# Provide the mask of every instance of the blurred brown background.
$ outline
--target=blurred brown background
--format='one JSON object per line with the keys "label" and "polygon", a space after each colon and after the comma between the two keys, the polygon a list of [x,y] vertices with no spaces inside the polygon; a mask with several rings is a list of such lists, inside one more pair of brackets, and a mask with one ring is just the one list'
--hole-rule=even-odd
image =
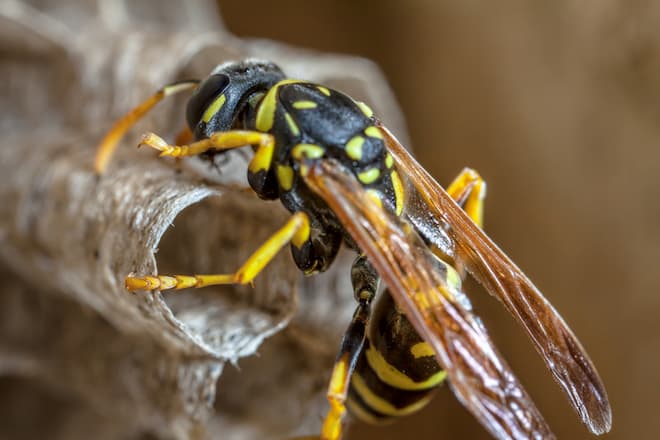
{"label": "blurred brown background", "polygon": [[[660,356],[660,268],[660,208],[658,204],[660,167],[660,3],[640,0],[591,2],[475,1],[356,1],[314,2],[297,0],[243,2],[219,1],[226,25],[236,35],[269,38],[316,49],[362,55],[377,62],[390,80],[406,115],[414,148],[422,163],[443,183],[448,182],[466,165],[476,168],[490,184],[486,208],[486,227],[489,233],[532,278],[571,325],[591,355],[607,385],[614,413],[613,439],[660,439],[660,381],[658,371]],[[590,439],[522,332],[494,301],[472,288],[477,306],[500,346],[560,439]],[[445,389],[423,413],[382,429],[355,424],[351,429],[352,438],[398,439],[414,433],[418,439],[489,438]]]}

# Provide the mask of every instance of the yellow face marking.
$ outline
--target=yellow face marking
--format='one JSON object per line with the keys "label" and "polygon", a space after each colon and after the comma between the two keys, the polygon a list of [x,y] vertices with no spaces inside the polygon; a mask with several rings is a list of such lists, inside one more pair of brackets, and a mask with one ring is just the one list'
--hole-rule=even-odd
{"label": "yellow face marking", "polygon": [[418,411],[428,403],[431,396],[422,399],[408,406],[402,408],[398,408],[374,393],[368,386],[362,377],[356,371],[352,377],[352,384],[355,390],[360,396],[366,404],[374,410],[385,415],[394,416],[401,416],[411,414]]}
{"label": "yellow face marking", "polygon": [[287,79],[288,80],[283,80],[274,85],[266,94],[261,103],[257,111],[256,120],[256,129],[263,132],[267,132],[272,128],[274,121],[275,113],[277,106],[277,96],[279,88],[284,85],[303,82],[299,80]]}
{"label": "yellow face marking", "polygon": [[292,150],[292,155],[295,159],[300,160],[304,158],[313,159],[318,159],[322,157],[325,153],[325,149],[319,145],[313,144],[297,144]]}
{"label": "yellow face marking", "polygon": [[366,104],[365,103],[360,101],[356,101],[356,105],[360,108],[367,118],[371,118],[373,116],[373,112],[371,108]]}
{"label": "yellow face marking", "polygon": [[359,135],[352,137],[346,144],[345,147],[348,156],[352,159],[357,161],[361,160],[363,153],[363,145],[365,141],[365,138]]}
{"label": "yellow face marking", "polygon": [[317,107],[317,103],[312,101],[306,100],[301,100],[293,103],[293,107],[296,109],[312,109]]}
{"label": "yellow face marking", "polygon": [[274,144],[266,144],[260,146],[257,150],[253,157],[248,166],[249,171],[254,174],[262,170],[266,171],[270,168],[272,160],[274,149]]}
{"label": "yellow face marking", "polygon": [[286,112],[284,116],[288,126],[291,132],[294,136],[298,136],[300,135],[300,131],[296,123],[288,112]]}
{"label": "yellow face marking", "polygon": [[365,353],[367,361],[380,380],[393,387],[404,390],[423,390],[431,388],[441,383],[446,377],[446,371],[443,370],[438,372],[421,382],[415,382],[409,377],[387,362],[380,352],[370,346]]}
{"label": "yellow face marking", "polygon": [[388,168],[388,169],[393,167],[394,162],[393,158],[390,153],[387,153],[385,160],[386,167]]}
{"label": "yellow face marking", "polygon": [[293,169],[289,166],[277,165],[277,175],[278,181],[280,185],[283,190],[288,191],[292,188],[293,182],[294,173]]}
{"label": "yellow face marking", "polygon": [[317,89],[322,93],[327,96],[330,96],[330,90],[327,88],[323,86],[317,86]]}
{"label": "yellow face marking", "polygon": [[365,171],[358,173],[358,178],[361,182],[365,184],[369,184],[374,182],[379,178],[381,173],[379,168],[372,168]]}
{"label": "yellow face marking", "polygon": [[208,123],[213,116],[220,110],[226,101],[226,96],[223,94],[216,98],[213,102],[205,111],[203,114],[202,121]]}
{"label": "yellow face marking", "polygon": [[390,175],[395,197],[395,213],[400,216],[404,207],[405,197],[405,193],[404,188],[398,173],[396,170],[393,170]]}
{"label": "yellow face marking", "polygon": [[382,131],[381,133],[380,129],[375,126],[370,126],[364,130],[365,134],[370,137],[377,138],[382,140],[383,138]]}
{"label": "yellow face marking", "polygon": [[435,356],[435,353],[431,347],[427,342],[420,342],[410,347],[410,351],[414,358],[416,359],[424,357]]}

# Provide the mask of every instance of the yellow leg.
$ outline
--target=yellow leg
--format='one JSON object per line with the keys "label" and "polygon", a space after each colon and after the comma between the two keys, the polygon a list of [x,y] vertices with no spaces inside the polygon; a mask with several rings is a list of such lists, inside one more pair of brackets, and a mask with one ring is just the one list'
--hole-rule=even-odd
{"label": "yellow leg", "polygon": [[170,276],[164,275],[136,277],[126,277],[125,286],[128,291],[143,290],[155,290],[180,289],[192,287],[200,287],[225,284],[249,284],[288,242],[299,248],[310,238],[310,225],[308,215],[302,212],[298,212],[291,217],[287,223],[254,252],[236,272],[228,274],[195,275],[191,276],[183,275],[176,275]]}
{"label": "yellow leg", "polygon": [[[448,194],[455,200],[458,205],[462,207],[475,224],[480,228],[483,228],[483,221],[484,201],[486,194],[486,183],[476,171],[470,168],[464,168],[461,172],[447,188]],[[464,280],[467,273],[465,266],[461,261],[455,261],[453,265],[462,280]]]}
{"label": "yellow leg", "polygon": [[188,90],[192,89],[199,84],[198,80],[184,81],[178,82],[165,86],[130,111],[117,121],[98,146],[94,166],[97,174],[102,174],[105,170],[118,143],[122,136],[140,119],[158,103],[166,97]]}
{"label": "yellow leg", "polygon": [[146,133],[142,138],[140,145],[145,145],[155,149],[161,152],[161,156],[168,156],[177,158],[198,155],[213,150],[219,151],[242,147],[248,145],[258,145],[258,150],[273,150],[274,146],[274,139],[272,135],[255,131],[239,130],[230,130],[230,131],[214,133],[211,137],[185,145],[170,145],[159,136],[153,133]]}
{"label": "yellow leg", "polygon": [[327,398],[329,402],[329,408],[323,423],[320,438],[322,440],[337,440],[341,439],[342,433],[342,421],[346,411],[345,402],[350,382],[350,354],[345,352],[337,361],[334,366],[327,394]]}
{"label": "yellow leg", "polygon": [[476,171],[466,167],[454,180],[447,189],[448,194],[462,207],[478,227],[483,228],[483,211],[484,201],[486,194],[486,183]]}

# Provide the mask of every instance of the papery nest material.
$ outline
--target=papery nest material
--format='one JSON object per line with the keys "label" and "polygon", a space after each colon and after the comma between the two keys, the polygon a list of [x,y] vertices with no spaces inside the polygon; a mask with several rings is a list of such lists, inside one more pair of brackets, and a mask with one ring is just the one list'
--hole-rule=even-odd
{"label": "papery nest material", "polygon": [[[125,138],[108,172],[99,178],[92,171],[95,144],[120,114],[167,82],[181,77],[202,77],[221,61],[259,56],[277,62],[291,76],[323,82],[369,102],[387,124],[404,137],[404,127],[395,102],[378,69],[366,60],[300,51],[267,41],[241,41],[222,30],[211,2],[200,1],[166,6],[160,2],[92,3],[71,0],[52,6],[5,1],[0,9],[0,66],[5,84],[0,97],[4,146],[0,150],[0,257],[4,274],[0,308],[0,368],[3,406],[14,406],[15,395],[32,402],[30,417],[33,437],[68,438],[127,438],[146,431],[164,438],[202,438],[222,432],[222,438],[270,438],[317,432],[324,407],[324,389],[341,334],[354,306],[349,280],[350,255],[343,255],[327,275],[303,279],[285,250],[256,281],[256,287],[227,287],[166,294],[152,292],[126,293],[121,282],[128,273],[233,271],[263,240],[287,219],[279,203],[268,203],[226,184],[244,181],[245,158],[238,153],[214,170],[193,160],[179,167],[146,151],[135,151],[140,132],[149,129],[170,137],[183,126],[183,98],[164,104]],[[12,425],[0,425],[0,436],[13,436]],[[159,15],[144,15],[156,3]],[[238,362],[240,370],[225,365]]]}

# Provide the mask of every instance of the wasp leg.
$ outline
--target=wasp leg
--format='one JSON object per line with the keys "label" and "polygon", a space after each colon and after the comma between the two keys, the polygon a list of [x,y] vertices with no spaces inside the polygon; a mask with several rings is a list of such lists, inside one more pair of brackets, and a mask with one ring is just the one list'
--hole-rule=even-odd
{"label": "wasp leg", "polygon": [[313,239],[311,237],[299,247],[291,245],[292,255],[294,260],[298,268],[306,275],[310,275],[319,272],[324,272],[333,262],[338,252],[342,242],[342,236],[339,231],[322,228],[312,223],[312,229],[323,231],[319,236]]}
{"label": "wasp leg", "polygon": [[120,118],[102,140],[98,147],[94,166],[97,174],[103,174],[117,145],[122,136],[140,119],[157,104],[166,97],[188,90],[192,89],[199,84],[200,80],[187,80],[173,83],[165,86]]}
{"label": "wasp leg", "polygon": [[142,138],[140,145],[145,145],[155,149],[161,152],[160,156],[168,156],[178,158],[197,155],[213,150],[218,151],[226,150],[243,147],[249,145],[258,145],[259,148],[255,154],[255,158],[259,151],[269,151],[274,149],[274,140],[272,135],[255,131],[235,130],[221,132],[216,132],[208,138],[204,139],[185,145],[171,145],[154,133],[146,133]]}
{"label": "wasp leg", "polygon": [[330,406],[323,423],[320,438],[324,440],[340,440],[342,433],[342,420],[346,412],[346,401],[351,377],[364,346],[365,334],[371,311],[370,306],[378,288],[379,278],[374,268],[364,256],[358,256],[352,266],[351,275],[354,292],[358,305],[348,328],[343,337],[340,348],[333,370],[327,393],[327,398]]}
{"label": "wasp leg", "polygon": [[447,193],[456,201],[459,206],[463,208],[476,225],[483,228],[483,211],[484,201],[486,194],[486,183],[476,171],[470,168],[464,168],[461,172],[447,188]]}
{"label": "wasp leg", "polygon": [[[459,206],[465,210],[468,215],[479,228],[483,228],[483,220],[484,202],[486,194],[486,183],[476,171],[470,168],[464,168],[461,172],[447,188],[447,192],[456,202]],[[466,270],[463,264],[457,261],[453,264],[461,280],[465,280]]]}
{"label": "wasp leg", "polygon": [[137,277],[127,277],[125,281],[126,289],[130,291],[141,290],[155,290],[180,289],[192,287],[203,287],[212,285],[231,284],[249,284],[264,268],[282,248],[286,243],[291,242],[295,246],[299,246],[309,238],[309,219],[306,213],[296,212],[283,227],[274,234],[252,254],[236,272],[227,274],[193,275],[178,275],[168,276],[164,275]]}

